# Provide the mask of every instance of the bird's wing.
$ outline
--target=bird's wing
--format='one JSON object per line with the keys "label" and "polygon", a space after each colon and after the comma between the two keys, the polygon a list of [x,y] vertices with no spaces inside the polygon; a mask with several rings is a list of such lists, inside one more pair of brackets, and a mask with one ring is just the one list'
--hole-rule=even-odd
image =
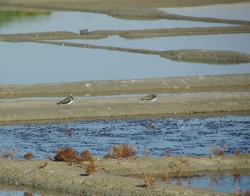
{"label": "bird's wing", "polygon": [[59,104],[57,105],[61,104],[65,104],[71,101],[72,100],[68,97],[67,97],[56,104]]}

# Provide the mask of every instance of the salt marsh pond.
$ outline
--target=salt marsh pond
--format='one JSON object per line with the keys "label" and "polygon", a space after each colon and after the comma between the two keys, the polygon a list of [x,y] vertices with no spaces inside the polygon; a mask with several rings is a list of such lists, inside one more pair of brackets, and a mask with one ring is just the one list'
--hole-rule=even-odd
{"label": "salt marsh pond", "polygon": [[[120,193],[125,183],[129,186],[124,193],[140,193],[139,195],[151,195],[157,188],[142,189],[139,179],[130,176],[126,176],[126,172],[133,172],[134,168],[121,172],[120,164],[128,161],[128,165],[137,161],[142,165],[155,160],[168,161],[171,169],[174,163],[185,171],[190,165],[184,165],[195,156],[195,164],[207,162],[214,164],[224,171],[220,164],[226,165],[232,174],[222,173],[218,176],[210,174],[186,177],[173,177],[169,186],[160,182],[157,186],[163,187],[159,193],[166,191],[165,187],[172,187],[176,193],[189,191],[201,195],[202,190],[193,188],[207,188],[203,193],[214,191],[229,193],[246,191],[250,190],[249,181],[248,155],[250,151],[250,115],[216,115],[190,116],[186,115],[156,118],[101,119],[97,120],[66,121],[62,119],[54,123],[37,123],[0,125],[0,155],[10,152],[15,152],[16,160],[6,162],[0,159],[0,167],[4,168],[1,172],[5,172],[0,178],[4,183],[29,185],[28,181],[32,179],[33,187],[43,187],[57,191],[63,191],[64,186],[68,193],[76,193],[80,190],[95,194],[107,190],[111,193]],[[131,80],[149,78],[194,76],[213,75],[236,74],[250,73],[250,64],[246,63],[226,65],[172,61],[159,56],[84,48],[67,47],[63,44],[55,45],[27,42],[0,42],[0,84],[28,84],[99,80]],[[197,18],[192,21],[184,20],[172,20],[160,18],[164,14],[152,11],[152,16],[159,17],[154,20],[130,20],[124,17],[117,18],[102,13],[80,12],[71,7],[70,11],[17,11],[0,11],[0,34],[33,33],[45,32],[66,31],[77,33],[83,28],[89,31],[102,30],[134,30],[197,27],[217,27],[238,26],[235,22],[231,21],[231,25],[220,22],[200,22]],[[203,35],[189,35],[135,39],[127,39],[117,36],[112,36],[102,39],[88,39],[62,40],[68,42],[128,48],[135,48],[161,51],[187,49],[235,51],[250,54],[250,34],[242,32],[239,34]],[[109,151],[111,147],[122,143],[129,144],[136,147],[138,159],[123,160],[113,167],[117,160],[109,159],[105,169],[109,171],[105,174],[100,172],[89,177],[82,175],[82,168],[67,165],[50,161],[48,172],[55,172],[54,178],[47,174],[47,167],[43,170],[37,168],[37,163],[45,159],[49,156],[53,157],[58,148],[71,147],[80,152],[88,149],[96,156],[98,161],[105,165],[106,160],[100,159]],[[196,7],[166,8],[157,6],[153,7],[170,14],[239,20],[250,21],[249,3],[213,5]],[[0,195],[44,195],[38,189],[27,192],[25,188],[8,187],[0,185]],[[79,179],[81,186],[73,185],[73,181],[65,186],[59,181],[65,177],[68,179],[68,174],[74,178],[79,185]],[[222,149],[226,156],[210,157],[213,148]],[[243,174],[235,173],[235,165],[227,165],[227,159],[248,172]],[[23,155],[29,151],[35,156],[33,161],[24,161]],[[10,165],[17,176],[10,178],[14,173],[5,168]],[[140,168],[134,171],[143,176],[145,172]],[[104,182],[103,176],[111,181],[106,186]],[[56,188],[50,185],[55,183],[60,182]],[[21,169],[30,166],[26,173]],[[233,155],[235,151],[239,152],[243,155]],[[116,172],[117,166],[119,171],[113,176],[112,172]],[[173,185],[181,182],[181,187]],[[112,13],[125,13],[116,10]],[[240,86],[236,91],[243,91]],[[36,100],[35,96],[27,99]],[[0,99],[0,106],[5,99]],[[145,12],[140,9],[139,15]],[[164,160],[167,152],[169,156]],[[165,167],[164,163],[159,170]],[[60,173],[58,168],[65,172]],[[17,184],[16,177],[20,178]],[[15,103],[14,98],[10,103]]]}

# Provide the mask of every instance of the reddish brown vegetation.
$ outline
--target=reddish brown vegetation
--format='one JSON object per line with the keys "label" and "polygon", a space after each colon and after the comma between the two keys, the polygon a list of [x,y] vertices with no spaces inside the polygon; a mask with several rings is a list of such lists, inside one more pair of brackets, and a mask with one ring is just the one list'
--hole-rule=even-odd
{"label": "reddish brown vegetation", "polygon": [[111,153],[113,158],[117,159],[118,158],[126,158],[131,156],[135,156],[136,154],[136,149],[135,147],[131,145],[131,146],[127,144],[122,144],[115,146],[111,148]]}
{"label": "reddish brown vegetation", "polygon": [[156,181],[154,176],[146,176],[144,179],[144,183],[146,187],[148,187],[154,185],[155,181]]}
{"label": "reddish brown vegetation", "polygon": [[165,172],[167,173],[161,175],[161,179],[163,182],[170,183],[171,181],[171,177],[172,177],[170,173],[169,172]]}
{"label": "reddish brown vegetation", "polygon": [[72,148],[63,148],[65,149],[61,149],[57,150],[56,155],[54,158],[55,161],[72,162],[79,162],[79,157],[77,155],[76,151]]}
{"label": "reddish brown vegetation", "polygon": [[85,161],[94,162],[94,157],[90,151],[88,150],[83,151],[80,155],[72,148],[67,147],[69,148],[60,149],[56,151],[56,154],[54,158],[55,161],[59,161],[66,162],[71,165],[73,164],[71,163],[77,163],[77,164],[81,163]]}
{"label": "reddish brown vegetation", "polygon": [[95,161],[91,161],[86,167],[85,172],[88,176],[89,175],[95,172],[96,172],[96,166],[94,162]]}
{"label": "reddish brown vegetation", "polygon": [[23,196],[33,196],[33,193],[32,193],[28,191],[24,191]]}
{"label": "reddish brown vegetation", "polygon": [[30,160],[34,157],[32,153],[30,152],[26,152],[28,153],[24,154],[24,158],[28,160]]}
{"label": "reddish brown vegetation", "polygon": [[45,168],[48,164],[48,162],[46,161],[42,164],[44,165],[39,166],[40,169]]}
{"label": "reddish brown vegetation", "polygon": [[92,154],[89,150],[87,150],[83,151],[80,155],[80,156],[83,162],[84,161],[93,161],[94,159],[93,155]]}
{"label": "reddish brown vegetation", "polygon": [[234,176],[234,182],[239,181],[240,181],[240,178],[241,176],[239,171],[238,168],[234,167],[233,178]]}

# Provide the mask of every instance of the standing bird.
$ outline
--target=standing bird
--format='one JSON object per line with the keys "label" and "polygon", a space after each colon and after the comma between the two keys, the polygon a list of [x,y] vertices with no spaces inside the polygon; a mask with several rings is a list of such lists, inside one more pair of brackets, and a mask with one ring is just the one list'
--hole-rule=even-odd
{"label": "standing bird", "polygon": [[152,101],[152,102],[157,100],[157,98],[158,98],[156,94],[152,93],[149,94],[141,98],[141,100],[145,100]]}
{"label": "standing bird", "polygon": [[59,102],[58,101],[57,105],[64,104],[71,104],[73,101],[73,96],[71,95],[65,98]]}

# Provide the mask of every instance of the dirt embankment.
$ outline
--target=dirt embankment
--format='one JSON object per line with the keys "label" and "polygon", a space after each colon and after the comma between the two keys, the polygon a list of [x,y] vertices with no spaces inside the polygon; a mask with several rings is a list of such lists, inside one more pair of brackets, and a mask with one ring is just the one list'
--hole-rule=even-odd
{"label": "dirt embankment", "polygon": [[200,0],[202,1],[194,0],[179,1],[171,0],[166,1],[158,0],[137,0],[133,1],[129,0],[95,0],[91,1],[85,0],[76,0],[72,1],[64,0],[53,1],[53,3],[48,0],[34,0],[28,2],[24,0],[0,0],[1,9],[19,9],[30,8],[35,9],[58,10],[69,10],[90,12],[94,12],[105,13],[117,17],[127,18],[134,19],[167,19],[184,20],[188,20],[210,22],[214,22],[236,24],[250,24],[250,22],[246,21],[228,20],[209,18],[194,17],[169,14],[163,12],[152,8],[175,7],[192,6],[207,5],[225,3],[230,3],[249,2],[249,0]]}
{"label": "dirt embankment", "polygon": [[83,44],[67,42],[45,41],[36,41],[39,43],[49,44],[62,46],[75,47],[84,48],[99,49],[115,51],[146,54],[154,55],[158,55],[164,58],[166,58],[172,60],[184,62],[194,62],[214,64],[232,64],[249,63],[250,61],[250,55],[244,53],[232,51],[207,50],[197,49],[174,50],[162,51],[143,49],[127,48],[108,46],[104,46],[87,44]]}
{"label": "dirt embankment", "polygon": [[[161,180],[161,177],[168,173],[172,177],[177,177],[186,176],[190,177],[194,175],[211,174],[222,175],[226,173],[232,175],[247,174],[250,170],[250,162],[249,155],[240,155],[238,156],[217,156],[213,158],[197,157],[173,157],[153,158],[147,157],[123,159],[101,159],[97,158],[95,162],[97,171],[89,176],[85,176],[85,169],[89,163],[87,162],[80,164],[68,164],[60,162],[48,161],[46,167],[40,168],[44,164],[45,160],[37,161],[12,161],[0,159],[0,183],[7,183],[17,185],[33,186],[35,188],[62,192],[75,195],[79,195],[83,194],[88,195],[136,195],[178,195],[182,194],[189,195],[214,195],[215,193],[206,189],[198,189],[169,184]],[[153,176],[157,179],[153,186],[145,187],[144,177]],[[228,195],[225,193],[216,193],[220,195]]]}
{"label": "dirt embankment", "polygon": [[123,37],[127,39],[139,39],[143,38],[162,37],[174,36],[191,35],[204,35],[227,34],[233,34],[246,33],[250,33],[250,26],[234,26],[232,27],[205,27],[183,28],[177,28],[155,29],[133,30],[102,30],[90,31],[80,35],[78,33],[62,31],[52,32],[46,32],[28,33],[20,34],[22,33],[14,34],[0,34],[0,41],[18,42],[29,41],[54,40],[75,39],[98,39],[107,38],[110,36],[119,35],[117,36]]}
{"label": "dirt embankment", "polygon": [[55,105],[60,99],[45,100],[41,99],[1,100],[0,107],[0,119],[1,123],[20,123],[27,122],[60,120],[89,119],[109,118],[140,117],[144,116],[181,115],[225,113],[229,114],[236,112],[243,114],[250,114],[250,92],[239,92],[237,93],[205,93],[158,95],[158,100],[154,102],[148,101],[142,101],[140,96],[109,97],[93,98],[86,99],[82,98],[75,98],[75,101],[70,105]]}
{"label": "dirt embankment", "polygon": [[[81,36],[75,33],[69,32],[50,32],[48,33],[36,33],[20,34],[4,35],[0,35],[0,40],[6,41],[19,42],[23,41],[28,42],[32,42],[55,45],[73,47],[110,50],[113,51],[118,51],[136,53],[156,55],[173,60],[177,61],[188,62],[194,62],[216,64],[233,64],[246,63],[250,62],[250,55],[238,52],[230,51],[219,51],[209,50],[193,49],[164,51],[160,51],[144,49],[126,48],[109,46],[105,46],[86,44],[75,43],[54,41],[52,40],[61,39],[71,39],[84,38],[84,36]],[[99,31],[94,35],[101,36],[106,36],[111,33],[114,35],[116,33],[123,35],[121,32],[115,31]],[[150,33],[148,32],[154,33],[150,35],[152,35],[156,32],[154,31],[147,31],[142,33],[142,37],[145,32],[147,37]],[[133,31],[132,35],[136,36],[140,35],[141,30],[140,32]],[[161,33],[156,33],[156,35],[163,35],[167,32],[165,30]],[[47,39],[53,41],[42,41]],[[93,35],[91,32],[89,36]],[[198,32],[200,30],[197,28]]]}
{"label": "dirt embankment", "polygon": [[67,96],[72,93],[75,96],[101,96],[110,95],[133,94],[143,94],[152,92],[159,93],[184,93],[207,92],[231,92],[250,91],[250,74],[237,74],[235,75],[202,76],[176,77],[158,78],[134,80],[116,80],[94,81],[69,82],[67,83],[55,83],[33,84],[0,84],[0,98],[10,98],[33,97],[52,97]]}

